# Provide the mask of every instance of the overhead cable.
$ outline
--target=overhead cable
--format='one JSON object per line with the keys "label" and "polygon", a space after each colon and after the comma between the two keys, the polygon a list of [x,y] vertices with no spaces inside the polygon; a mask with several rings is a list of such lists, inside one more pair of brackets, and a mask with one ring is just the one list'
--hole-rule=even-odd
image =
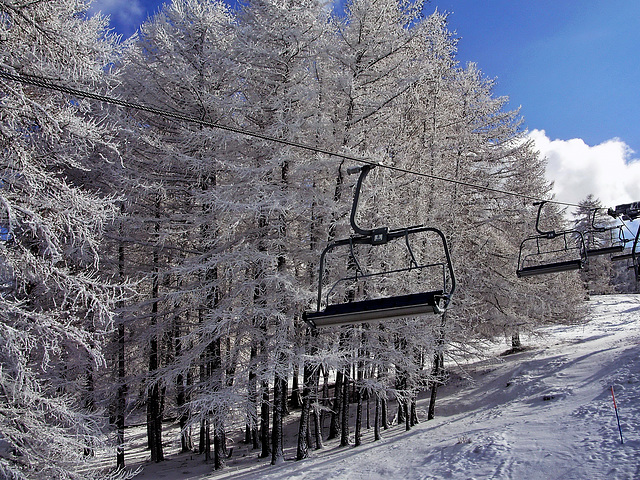
{"label": "overhead cable", "polygon": [[[212,128],[231,132],[242,135],[327,155],[387,169],[394,171],[458,185],[478,190],[488,191],[505,195],[518,197],[537,202],[544,201],[539,198],[531,195],[480,185],[440,176],[424,173],[376,162],[371,160],[329,150],[323,148],[268,135],[261,133],[227,125],[220,124],[181,113],[131,102],[108,96],[60,85],[40,76],[21,74],[16,74],[0,69],[0,77],[5,79],[60,92],[82,98],[87,98],[114,105],[146,112],[160,116],[184,121]],[[549,203],[571,207],[581,207],[577,204],[553,200],[543,200]]]}

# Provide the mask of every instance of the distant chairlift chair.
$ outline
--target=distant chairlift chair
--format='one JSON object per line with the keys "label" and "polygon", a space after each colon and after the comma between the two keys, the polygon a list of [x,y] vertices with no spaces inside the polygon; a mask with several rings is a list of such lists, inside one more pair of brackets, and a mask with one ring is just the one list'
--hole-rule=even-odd
{"label": "distant chairlift chair", "polygon": [[[360,173],[355,190],[350,219],[351,226],[355,234],[349,238],[335,241],[328,244],[320,256],[317,302],[317,310],[313,312],[303,312],[303,319],[313,328],[337,326],[415,316],[427,313],[444,313],[455,290],[455,277],[446,240],[442,232],[435,228],[420,225],[390,230],[386,227],[371,229],[360,228],[355,220],[362,183],[373,165],[366,165],[349,169],[348,173]],[[343,303],[328,304],[332,292],[340,282],[357,281],[373,277],[386,276],[392,274],[400,274],[414,270],[426,271],[435,267],[442,270],[442,289],[381,298],[368,299]],[[410,258],[409,265],[373,273],[363,273],[355,257],[353,245],[363,245],[380,246],[396,240],[404,240]],[[348,247],[352,259],[355,264],[356,275],[339,279],[328,292],[324,301],[325,309],[321,310],[323,302],[323,277],[325,269],[325,258],[328,252],[339,247]],[[418,264],[411,246],[410,237],[420,232],[433,232],[439,239],[444,253],[444,262],[431,264]]]}
{"label": "distant chairlift chair", "polygon": [[[547,201],[534,203],[539,206],[536,221],[536,230],[539,235],[528,237],[521,243],[516,273],[518,277],[528,277],[537,275],[582,269],[587,261],[587,251],[582,233],[576,230],[566,230],[557,232],[553,230],[547,231],[541,231],[539,225],[542,208]],[[548,261],[555,258],[560,261]]]}
{"label": "distant chairlift chair", "polygon": [[[636,281],[640,281],[640,254],[637,250],[640,234],[640,228],[638,228],[635,236],[631,250],[625,252],[624,249],[620,255],[615,255],[611,257],[612,261],[619,261],[632,260],[632,264],[630,268],[633,268],[635,273]],[[640,218],[640,202],[634,202],[632,203],[619,205],[612,209],[609,209],[608,214],[614,218],[620,218],[624,220],[632,221]]]}
{"label": "distant chairlift chair", "polygon": [[[623,225],[617,225],[605,227],[595,225],[595,218],[598,210],[597,208],[592,210],[591,219],[591,231],[588,232],[591,242],[587,241],[587,257],[591,257],[605,255],[612,255],[612,261],[615,257],[615,254],[622,254],[625,248],[625,244],[630,240],[624,238]],[[604,245],[594,245],[595,233],[609,233],[609,238]]]}

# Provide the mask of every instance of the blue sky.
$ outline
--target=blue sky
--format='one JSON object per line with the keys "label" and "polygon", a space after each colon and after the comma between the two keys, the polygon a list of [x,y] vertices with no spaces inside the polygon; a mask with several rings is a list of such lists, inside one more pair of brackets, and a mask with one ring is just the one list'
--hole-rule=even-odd
{"label": "blue sky", "polygon": [[[487,77],[496,79],[496,94],[509,96],[512,109],[520,106],[527,129],[533,132],[542,153],[549,157],[555,181],[566,197],[558,199],[575,202],[592,192],[606,202],[621,203],[640,200],[640,163],[632,162],[640,156],[640,0],[627,0],[433,0],[427,4],[425,14],[436,10],[450,12],[449,25],[459,38],[458,59],[461,63],[475,62]],[[94,8],[110,15],[114,30],[128,37],[146,17],[157,12],[162,2],[157,0],[95,0]],[[606,174],[610,179],[606,185],[599,185],[596,176]],[[618,183],[619,176],[627,179],[623,186]],[[618,157],[611,159],[613,150]]]}
{"label": "blue sky", "polygon": [[427,7],[451,12],[450,25],[460,38],[459,58],[462,62],[475,61],[488,77],[497,77],[497,93],[509,96],[513,107],[521,106],[528,129],[544,129],[552,139],[582,138],[588,145],[596,145],[613,138],[619,138],[636,151],[640,152],[640,34],[640,2],[633,0],[582,0],[578,1],[556,0],[443,0],[433,2]]}

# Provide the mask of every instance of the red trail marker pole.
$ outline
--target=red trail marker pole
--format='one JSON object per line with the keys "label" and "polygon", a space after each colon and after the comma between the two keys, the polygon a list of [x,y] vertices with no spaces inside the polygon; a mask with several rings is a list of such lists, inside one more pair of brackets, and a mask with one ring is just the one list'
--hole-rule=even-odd
{"label": "red trail marker pole", "polygon": [[613,401],[614,408],[616,416],[618,426],[620,435],[621,444],[624,444],[621,428],[619,416],[615,398],[613,386],[610,387]]}

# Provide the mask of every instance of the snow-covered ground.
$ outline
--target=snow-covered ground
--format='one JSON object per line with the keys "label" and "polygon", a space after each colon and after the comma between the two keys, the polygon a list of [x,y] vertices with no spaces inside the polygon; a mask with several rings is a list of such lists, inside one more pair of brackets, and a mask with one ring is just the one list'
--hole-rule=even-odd
{"label": "snow-covered ground", "polygon": [[[454,375],[450,384],[440,390],[435,420],[424,421],[407,433],[402,425],[383,431],[383,440],[373,443],[372,432],[367,432],[360,447],[342,447],[328,442],[323,450],[313,451],[311,459],[295,462],[295,436],[288,437],[285,464],[274,467],[241,444],[237,444],[225,470],[215,472],[197,455],[168,453],[166,462],[158,464],[143,463],[145,469],[138,478],[145,480],[202,480],[210,478],[257,479],[354,479],[401,479],[405,480],[450,479],[476,480],[485,479],[535,480],[640,479],[640,295],[618,295],[592,298],[589,322],[577,327],[555,327],[546,329],[543,336],[523,339],[530,349],[521,353],[465,365],[466,378]],[[624,440],[621,444],[611,395],[611,385],[615,390]],[[427,398],[418,403],[418,413],[426,419]],[[294,413],[290,418],[292,434],[298,424]]]}

